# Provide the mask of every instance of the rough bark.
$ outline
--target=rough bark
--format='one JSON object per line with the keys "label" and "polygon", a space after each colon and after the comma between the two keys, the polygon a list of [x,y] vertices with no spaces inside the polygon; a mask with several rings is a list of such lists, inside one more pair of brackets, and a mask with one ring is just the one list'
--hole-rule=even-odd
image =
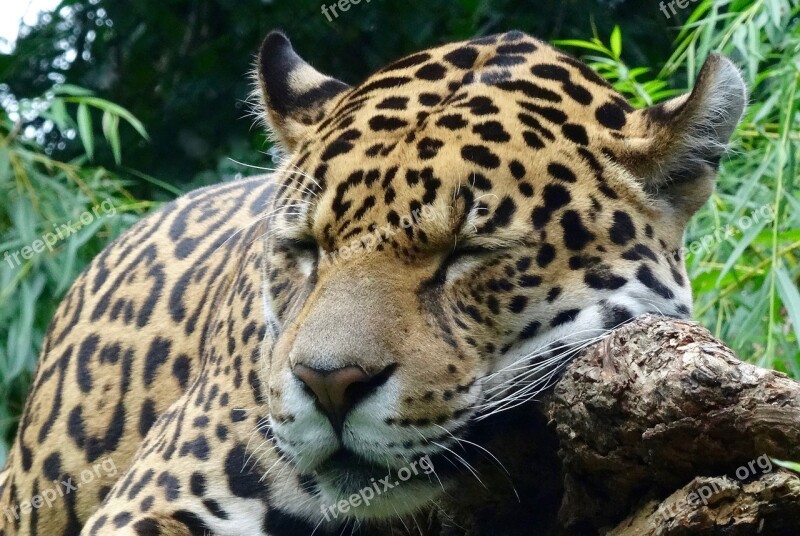
{"label": "rough bark", "polygon": [[441,534],[500,535],[533,534],[553,535],[608,534],[616,536],[703,534],[800,534],[800,476],[775,465],[771,458],[800,461],[800,384],[779,373],[742,362],[708,331],[691,322],[654,317],[644,317],[620,329],[573,360],[553,390],[538,403],[514,412],[501,435],[487,431],[487,447],[499,460],[499,464],[487,458],[477,461],[484,486],[466,478],[448,498]]}
{"label": "rough bark", "polygon": [[742,482],[735,478],[723,477],[698,477],[660,503],[656,501],[649,502],[608,533],[608,536],[645,536],[716,535],[722,532],[729,536],[746,536],[754,534],[780,534],[795,535],[800,533],[800,481],[795,474],[782,471],[777,471],[762,475],[750,482]]}

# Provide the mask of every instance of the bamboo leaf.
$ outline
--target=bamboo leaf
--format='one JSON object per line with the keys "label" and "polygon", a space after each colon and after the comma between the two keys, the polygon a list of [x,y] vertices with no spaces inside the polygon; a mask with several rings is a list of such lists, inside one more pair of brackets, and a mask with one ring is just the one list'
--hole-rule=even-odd
{"label": "bamboo leaf", "polygon": [[88,107],[85,103],[79,104],[77,118],[79,135],[86,153],[90,160],[93,160],[94,154],[94,141],[90,115]]}
{"label": "bamboo leaf", "polygon": [[82,87],[71,84],[62,84],[52,89],[52,93],[56,95],[83,96],[89,96],[94,95],[92,91]]}
{"label": "bamboo leaf", "polygon": [[800,463],[797,462],[780,460],[772,458],[771,460],[776,464],[780,466],[793,471],[800,474]]}
{"label": "bamboo leaf", "polygon": [[91,98],[85,99],[87,103],[108,111],[118,116],[124,120],[130,125],[145,139],[149,139],[149,137],[144,126],[136,117],[123,107],[105,100],[93,97]]}
{"label": "bamboo leaf", "polygon": [[108,111],[104,111],[102,119],[102,126],[104,135],[111,147],[115,162],[119,165],[121,162],[121,147],[118,128],[119,122],[119,116],[113,114]]}
{"label": "bamboo leaf", "polygon": [[750,226],[745,232],[742,238],[738,240],[733,251],[729,256],[718,278],[718,284],[722,279],[736,263],[745,251],[769,222],[765,219]]}
{"label": "bamboo leaf", "polygon": [[787,311],[793,327],[797,341],[800,341],[800,292],[783,265],[779,265],[776,269],[775,274],[777,278],[778,290],[781,300]]}
{"label": "bamboo leaf", "polygon": [[615,25],[612,31],[610,38],[610,48],[613,55],[616,59],[620,58],[622,50],[622,44],[621,31],[619,26]]}
{"label": "bamboo leaf", "polygon": [[67,130],[72,125],[72,121],[67,111],[65,103],[62,99],[57,98],[52,101],[49,111],[50,117],[56,125],[62,132]]}
{"label": "bamboo leaf", "polygon": [[610,55],[610,51],[605,47],[601,45],[587,41],[583,40],[571,39],[565,40],[557,40],[553,42],[558,46],[571,46],[584,49],[591,50],[602,53],[606,55]]}

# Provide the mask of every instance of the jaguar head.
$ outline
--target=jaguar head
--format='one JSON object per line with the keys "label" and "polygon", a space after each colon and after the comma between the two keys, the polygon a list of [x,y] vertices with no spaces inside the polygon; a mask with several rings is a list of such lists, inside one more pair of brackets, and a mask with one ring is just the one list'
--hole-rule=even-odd
{"label": "jaguar head", "polygon": [[532,399],[554,379],[573,353],[640,313],[689,317],[693,297],[680,251],[685,223],[710,195],[718,162],[746,104],[745,86],[735,66],[723,57],[710,56],[690,93],[638,111],[583,63],[518,31],[420,51],[388,65],[355,87],[321,74],[300,58],[281,33],[270,33],[261,50],[257,69],[265,119],[286,156],[273,176],[275,191],[265,236],[264,311],[270,327],[262,374],[276,447],[298,472],[314,480],[315,492],[330,504],[385,480],[394,486],[346,515],[358,518],[382,518],[418,507],[436,496],[458,471],[468,471],[472,424]]}

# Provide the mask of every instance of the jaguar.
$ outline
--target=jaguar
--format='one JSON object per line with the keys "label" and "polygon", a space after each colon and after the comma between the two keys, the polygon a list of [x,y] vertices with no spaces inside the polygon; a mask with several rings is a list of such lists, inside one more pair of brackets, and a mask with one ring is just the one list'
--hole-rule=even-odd
{"label": "jaguar", "polygon": [[396,60],[353,87],[319,72],[298,55],[282,32],[270,32],[259,51],[255,76],[263,120],[281,153],[268,173],[192,191],[149,215],[109,245],[76,280],[49,325],[33,385],[0,484],[0,535],[331,535],[382,527],[436,505],[470,467],[470,452],[487,448],[472,432],[491,423],[502,439],[502,415],[537,398],[578,351],[615,327],[645,313],[690,317],[692,296],[681,248],[686,223],[713,191],[718,165],[746,104],[746,88],[735,65],[718,54],[707,58],[690,93],[638,110],[584,63],[519,30],[428,49]]}

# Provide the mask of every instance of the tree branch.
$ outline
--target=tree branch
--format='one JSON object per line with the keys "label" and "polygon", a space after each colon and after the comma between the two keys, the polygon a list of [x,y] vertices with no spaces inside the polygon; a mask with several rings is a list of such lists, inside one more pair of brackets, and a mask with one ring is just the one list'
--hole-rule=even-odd
{"label": "tree branch", "polygon": [[[457,486],[458,494],[447,499],[442,534],[543,534],[564,535],[609,533],[618,536],[646,534],[717,534],[729,529],[731,534],[786,534],[786,527],[800,527],[800,476],[773,465],[770,457],[800,461],[800,385],[783,374],[744,363],[704,328],[686,321],[647,316],[621,328],[577,357],[545,399],[509,417],[515,423],[495,427],[504,431],[484,443],[510,472],[512,482],[493,464],[483,460],[478,469],[486,488],[467,478]],[[688,500],[701,489],[705,500]]]}

